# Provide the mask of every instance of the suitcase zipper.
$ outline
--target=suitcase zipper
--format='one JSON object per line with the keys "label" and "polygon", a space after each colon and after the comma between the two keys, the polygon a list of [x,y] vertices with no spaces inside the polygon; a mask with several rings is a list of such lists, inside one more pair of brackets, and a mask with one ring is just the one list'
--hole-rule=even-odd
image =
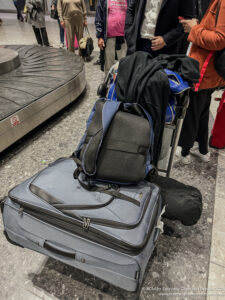
{"label": "suitcase zipper", "polygon": [[[32,185],[30,189],[32,193],[33,193],[42,199],[46,201],[54,207],[65,214],[73,218],[76,217],[75,213],[66,210],[76,210],[78,206],[79,208],[77,209],[81,210],[88,209],[95,209],[104,207],[111,203],[115,198],[113,195],[110,200],[106,203],[98,205],[88,206],[83,206],[81,209],[79,206],[73,205],[67,205],[51,203],[50,199],[59,202],[59,200],[34,185]],[[146,201],[145,202],[144,207],[142,210],[141,216],[137,222],[132,224],[127,224],[120,222],[109,220],[97,218],[91,218],[91,221],[93,223],[99,225],[107,226],[116,228],[121,229],[132,229],[136,227],[141,221],[146,211],[152,195],[152,189]],[[86,219],[90,219],[90,217],[80,216],[86,225]],[[83,226],[84,229],[87,225]],[[37,192],[41,192],[41,195]]]}
{"label": "suitcase zipper", "polygon": [[147,209],[149,203],[152,195],[152,191],[151,190],[150,194],[145,202],[144,208],[143,208],[141,216],[137,222],[132,224],[123,224],[125,223],[110,220],[97,218],[91,218],[91,222],[95,224],[100,225],[107,226],[119,229],[132,229],[138,226],[143,218]]}
{"label": "suitcase zipper", "polygon": [[[15,197],[10,197],[12,201],[20,205],[19,213],[22,214],[26,213],[48,224],[58,227],[74,234],[78,234],[83,237],[98,243],[122,252],[134,255],[140,252],[146,244],[153,230],[156,225],[159,206],[159,194],[155,201],[151,215],[150,219],[151,223],[142,243],[137,246],[135,246],[124,241],[113,237],[105,233],[90,226],[92,222],[91,218],[86,218],[84,223],[84,218],[79,220],[73,219],[74,220],[69,220],[63,216],[53,212],[46,212],[46,210],[42,208],[38,208],[32,205],[28,204],[21,203],[21,201]],[[70,225],[76,225],[76,227],[72,226]]]}

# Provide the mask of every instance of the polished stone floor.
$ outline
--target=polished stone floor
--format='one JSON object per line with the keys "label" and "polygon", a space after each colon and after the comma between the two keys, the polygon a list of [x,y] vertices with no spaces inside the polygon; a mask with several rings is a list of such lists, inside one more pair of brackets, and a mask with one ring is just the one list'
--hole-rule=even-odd
{"label": "polished stone floor", "polygon": [[[199,188],[203,195],[203,213],[199,222],[195,226],[185,227],[178,222],[164,221],[175,230],[172,236],[162,235],[159,239],[156,252],[149,264],[140,299],[206,299],[208,290],[208,300],[225,299],[225,207],[224,203],[225,193],[225,151],[218,151],[211,149],[212,158],[210,164],[205,164],[193,158],[191,164],[187,166],[180,165],[179,159],[175,161],[172,176],[187,184],[193,185]],[[2,233],[3,225],[0,219],[0,299],[8,300],[64,299],[62,300],[87,299],[130,299],[131,295],[96,278],[52,259],[26,249],[19,248],[8,243]],[[7,194],[8,190],[25,179],[31,176],[59,157],[71,155],[84,131],[86,119],[96,99],[96,90],[104,76],[93,63],[99,54],[95,46],[94,58],[92,62],[85,63],[86,67],[87,87],[77,103],[72,104],[8,149],[0,155],[0,199]],[[13,14],[0,14],[3,19],[3,24],[0,28],[0,45],[9,44],[31,44],[35,42],[32,30],[28,24],[18,23]],[[51,44],[56,47],[59,45],[58,36],[58,24],[52,20],[47,19],[47,28]],[[212,126],[218,103],[212,100],[210,126]],[[89,19],[91,33],[94,38],[93,18]]]}
{"label": "polished stone floor", "polygon": [[[3,21],[3,25],[0,28],[0,45],[3,44],[5,45],[10,44],[10,45],[17,44],[24,44],[22,45],[31,44],[35,44],[36,41],[31,25],[27,23],[23,22],[17,22],[15,14],[6,14],[0,13],[0,17]],[[51,46],[55,47],[59,47],[60,43],[58,22],[56,20],[52,19],[48,16],[46,18],[46,25],[49,41]],[[94,46],[97,51],[97,41],[95,37],[95,33],[94,18],[92,17],[88,17],[88,26],[90,34],[94,41]]]}

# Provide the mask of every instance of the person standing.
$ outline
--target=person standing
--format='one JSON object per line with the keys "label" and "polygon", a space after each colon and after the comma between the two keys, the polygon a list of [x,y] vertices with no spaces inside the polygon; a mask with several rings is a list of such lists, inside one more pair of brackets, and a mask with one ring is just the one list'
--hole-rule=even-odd
{"label": "person standing", "polygon": [[49,46],[49,42],[45,23],[45,14],[48,9],[47,6],[47,0],[26,0],[26,7],[28,16],[27,17],[27,22],[31,24],[38,44],[41,45]]}
{"label": "person standing", "polygon": [[192,19],[195,15],[195,0],[175,0],[171,1],[167,0],[131,0],[127,10],[125,26],[125,36],[128,49],[127,54],[129,55],[137,51],[145,51],[150,53],[154,57],[160,54],[175,54],[177,51],[177,43],[184,35],[184,31],[182,26],[179,22],[179,18]]}
{"label": "person standing", "polygon": [[[190,163],[191,159],[190,153],[200,158],[202,161],[207,162],[210,160],[210,153],[208,150],[208,131],[209,113],[211,100],[211,96],[215,88],[225,86],[225,81],[216,71],[214,65],[215,52],[225,48],[225,0],[212,0],[208,9],[199,25],[196,19],[180,21],[184,28],[184,31],[189,33],[188,40],[193,44],[190,52],[190,56],[198,61],[200,65],[200,80],[190,95],[190,102],[183,125],[180,137],[179,144],[182,148],[181,155],[181,161],[185,164]],[[198,142],[198,149],[191,149],[196,141]]]}
{"label": "person standing", "polygon": [[[83,38],[83,35],[84,27],[87,27],[87,13],[85,4],[84,0],[58,0],[57,7],[59,17],[61,26],[66,29],[67,38],[68,42],[68,50],[74,53],[74,44],[75,34],[79,43],[81,38]],[[79,53],[81,56],[80,50],[79,48]]]}
{"label": "person standing", "polygon": [[[64,46],[64,29],[61,25],[60,23],[60,19],[59,18],[57,19],[59,27],[60,39],[60,47],[63,48]],[[58,0],[52,0],[51,5],[51,9],[53,10],[57,9],[57,4]]]}
{"label": "person standing", "polygon": [[124,36],[124,30],[126,14],[127,6],[128,5],[127,0],[98,0],[96,11],[95,23],[96,29],[96,36],[98,39],[98,45],[100,50],[104,51],[104,66],[105,74],[107,74],[110,68],[114,64],[116,53],[119,60],[126,55],[127,49]]}
{"label": "person standing", "polygon": [[[199,21],[200,22],[204,15],[211,1],[212,0],[195,0],[195,16]],[[178,41],[177,49],[177,53],[182,54],[186,54],[189,46],[189,43],[187,39],[188,35],[186,32],[182,39]]]}
{"label": "person standing", "polygon": [[16,7],[17,13],[17,19],[22,22],[24,21],[23,15],[22,15],[21,11],[25,10],[24,9],[25,4],[25,0],[13,0],[14,6]]}
{"label": "person standing", "polygon": [[24,21],[23,15],[22,15],[21,11],[25,10],[24,9],[25,4],[25,0],[13,0],[14,6],[16,7],[17,13],[17,19],[22,22]]}

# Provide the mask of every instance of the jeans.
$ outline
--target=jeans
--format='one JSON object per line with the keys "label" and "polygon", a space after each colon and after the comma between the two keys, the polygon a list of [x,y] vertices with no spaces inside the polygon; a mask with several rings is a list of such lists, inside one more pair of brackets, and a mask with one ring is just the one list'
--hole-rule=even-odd
{"label": "jeans", "polygon": [[58,18],[58,22],[60,33],[60,43],[63,44],[64,44],[64,28],[61,26],[60,21]]}

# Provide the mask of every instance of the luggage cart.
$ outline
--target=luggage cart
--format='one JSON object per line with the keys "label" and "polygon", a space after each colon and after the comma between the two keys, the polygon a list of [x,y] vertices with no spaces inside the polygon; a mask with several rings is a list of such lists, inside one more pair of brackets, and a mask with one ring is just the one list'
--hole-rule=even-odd
{"label": "luggage cart", "polygon": [[[164,173],[169,178],[173,164],[174,158],[176,151],[184,118],[185,118],[186,112],[189,105],[189,95],[190,87],[186,81],[185,85],[172,96],[175,97],[175,114],[174,118],[171,122],[165,123],[160,154],[159,159],[157,166],[159,172]],[[118,62],[112,66],[107,75],[104,82],[99,85],[97,93],[98,97],[107,97],[111,100],[116,100],[115,87],[113,84],[115,81],[119,64]],[[165,70],[168,76],[170,76],[172,72],[174,78],[170,79],[174,82],[181,80],[183,81],[181,77],[177,73],[174,77],[174,72],[168,71],[170,70]]]}
{"label": "luggage cart", "polygon": [[184,118],[185,118],[187,107],[188,109],[189,101],[189,90],[185,90],[185,91],[176,96],[176,103],[175,110],[176,112],[174,120],[171,124],[165,124],[164,129],[162,141],[162,145],[159,159],[157,167],[159,172],[165,173],[167,177],[170,177],[171,170],[173,165],[173,162],[177,147]]}

